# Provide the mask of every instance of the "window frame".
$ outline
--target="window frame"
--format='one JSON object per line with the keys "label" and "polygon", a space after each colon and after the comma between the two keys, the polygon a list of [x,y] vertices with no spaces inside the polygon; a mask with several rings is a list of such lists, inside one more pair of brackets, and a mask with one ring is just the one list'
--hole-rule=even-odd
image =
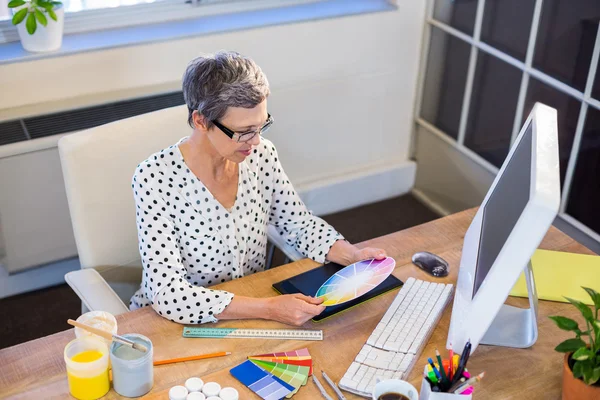
{"label": "window frame", "polygon": [[[600,232],[596,232],[566,213],[569,195],[581,144],[588,107],[600,110],[600,99],[592,98],[592,90],[597,73],[600,55],[600,22],[597,32],[584,92],[580,91],[532,66],[542,11],[543,0],[536,0],[533,13],[525,60],[524,62],[484,42],[480,39],[486,0],[477,0],[477,9],[475,18],[473,35],[467,34],[442,21],[434,19],[434,13],[436,0],[427,0],[419,79],[415,104],[415,123],[427,130],[494,175],[500,172],[498,168],[465,145],[465,135],[469,116],[475,70],[479,51],[500,59],[517,68],[522,72],[522,77],[510,143],[511,147],[521,129],[530,76],[578,100],[581,104],[578,120],[561,195],[559,215],[582,232],[600,242]],[[462,40],[471,46],[471,50],[461,112],[459,130],[457,140],[421,116],[424,86],[432,30],[435,26],[447,34]],[[415,129],[413,136],[417,134]]]}

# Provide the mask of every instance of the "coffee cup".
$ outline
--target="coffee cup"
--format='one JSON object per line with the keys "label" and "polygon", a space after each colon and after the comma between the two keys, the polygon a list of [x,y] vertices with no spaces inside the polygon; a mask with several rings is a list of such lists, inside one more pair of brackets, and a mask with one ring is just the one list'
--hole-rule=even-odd
{"label": "coffee cup", "polygon": [[373,390],[372,395],[372,400],[418,400],[419,395],[416,389],[409,383],[405,381],[397,379],[390,379],[386,380],[381,380],[377,382]]}

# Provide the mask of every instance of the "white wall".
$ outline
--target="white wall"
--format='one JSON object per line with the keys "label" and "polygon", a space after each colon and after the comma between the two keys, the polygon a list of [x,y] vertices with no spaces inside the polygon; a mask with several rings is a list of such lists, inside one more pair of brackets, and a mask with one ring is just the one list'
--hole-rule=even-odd
{"label": "white wall", "polygon": [[[101,93],[172,83],[177,87],[187,62],[196,55],[221,49],[233,49],[253,57],[266,72],[272,86],[271,110],[278,122],[273,138],[279,145],[289,173],[295,179],[310,180],[358,169],[365,165],[381,164],[407,158],[408,145],[423,18],[423,4],[419,1],[400,2],[398,11],[302,23],[101,51],[0,66],[0,84],[3,94],[0,100],[0,109],[45,103]],[[298,151],[314,160],[308,167]],[[354,156],[354,162],[348,164],[348,155]],[[332,148],[337,150],[333,158],[325,157],[331,155]],[[324,145],[314,146],[318,141]]]}
{"label": "white wall", "polygon": [[[425,4],[418,0],[398,2],[398,10],[394,11],[278,26],[99,51],[0,66],[0,121],[21,116],[95,104],[149,92],[156,87],[161,91],[178,88],[183,70],[190,59],[203,52],[231,49],[253,57],[268,75],[272,90],[269,108],[277,123],[267,136],[276,144],[288,174],[299,189],[319,187],[358,176],[364,182],[365,171],[386,172],[385,184],[389,188],[376,194],[379,198],[360,197],[360,203],[408,191],[414,179],[414,164],[408,162],[414,100]],[[71,223],[64,215],[66,204],[64,193],[55,193],[45,199],[48,209],[48,225],[59,224],[61,233]],[[26,251],[7,237],[15,234],[2,225],[7,254]],[[2,203],[18,204],[20,196],[13,196],[5,181],[0,181]],[[32,168],[44,177],[49,162],[55,169],[57,161],[39,157],[39,164]],[[47,185],[63,185],[53,173]],[[354,205],[351,198],[338,205],[338,209]],[[404,182],[389,183],[389,176],[399,176]],[[44,235],[52,235],[51,228],[39,226]],[[62,247],[74,239],[66,233]],[[23,264],[13,266],[19,270],[28,266]]]}

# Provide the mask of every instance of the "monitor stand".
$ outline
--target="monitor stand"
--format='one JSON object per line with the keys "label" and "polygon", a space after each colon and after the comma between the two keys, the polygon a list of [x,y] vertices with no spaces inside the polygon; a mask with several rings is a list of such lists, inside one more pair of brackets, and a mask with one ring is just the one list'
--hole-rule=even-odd
{"label": "monitor stand", "polygon": [[499,311],[480,343],[481,344],[520,348],[527,348],[532,346],[536,342],[538,335],[537,325],[538,307],[538,300],[531,262],[530,260],[527,266],[524,270],[525,275],[530,307],[525,309],[504,304]]}

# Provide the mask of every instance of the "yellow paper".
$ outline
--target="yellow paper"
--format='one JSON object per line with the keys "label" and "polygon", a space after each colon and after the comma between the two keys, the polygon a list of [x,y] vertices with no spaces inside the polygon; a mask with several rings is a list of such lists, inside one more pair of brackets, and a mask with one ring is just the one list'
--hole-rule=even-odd
{"label": "yellow paper", "polygon": [[[581,301],[588,305],[592,305],[591,297],[580,287],[588,287],[600,292],[600,256],[585,255],[537,249],[532,258],[532,262],[537,292],[540,299],[564,302],[568,302],[564,296]],[[525,277],[522,273],[510,294],[514,296],[527,297]]]}

